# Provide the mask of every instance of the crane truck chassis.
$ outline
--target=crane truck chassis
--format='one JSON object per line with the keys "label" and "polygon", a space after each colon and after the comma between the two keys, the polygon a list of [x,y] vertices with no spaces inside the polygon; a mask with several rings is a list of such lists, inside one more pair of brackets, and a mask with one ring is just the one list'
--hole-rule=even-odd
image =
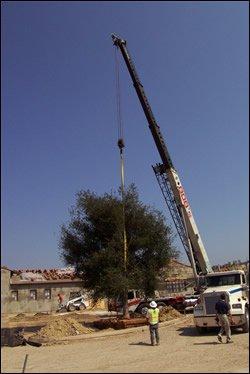
{"label": "crane truck chassis", "polygon": [[192,267],[196,284],[196,290],[201,294],[194,309],[194,322],[199,332],[203,332],[207,327],[216,327],[217,325],[215,318],[215,304],[223,292],[231,308],[233,326],[242,328],[244,332],[249,332],[249,289],[246,282],[246,276],[243,271],[214,272],[211,265],[201,238],[189,203],[177,172],[173,165],[170,155],[145,93],[144,88],[140,80],[131,57],[127,48],[127,41],[116,35],[112,34],[113,43],[121,52],[134,86],[136,92],[145,115],[154,141],[163,164],[158,164],[152,167],[170,212],[179,236]]}
{"label": "crane truck chassis", "polygon": [[221,294],[225,294],[226,300],[230,305],[231,310],[230,311],[232,317],[231,327],[238,327],[242,328],[243,332],[249,332],[249,289],[246,283],[246,278],[244,272],[241,270],[232,270],[234,271],[216,272],[210,274],[205,277],[206,285],[206,289],[201,294],[196,305],[194,307],[194,323],[199,333],[206,332],[207,328],[216,327],[217,325],[216,319],[215,304],[219,299]]}

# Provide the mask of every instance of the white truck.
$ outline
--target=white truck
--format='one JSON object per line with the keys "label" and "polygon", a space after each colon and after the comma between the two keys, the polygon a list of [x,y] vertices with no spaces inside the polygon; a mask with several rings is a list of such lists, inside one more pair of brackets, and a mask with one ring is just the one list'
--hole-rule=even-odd
{"label": "white truck", "polygon": [[[195,222],[189,203],[177,172],[173,165],[170,155],[145,93],[144,88],[137,73],[133,62],[127,48],[127,41],[112,33],[113,44],[120,50],[126,64],[138,97],[145,115],[156,146],[162,161],[162,164],[156,164],[153,169],[162,192],[187,255],[192,267],[196,284],[196,291],[201,294],[196,306],[194,308],[194,321],[195,325],[199,331],[204,331],[204,327],[212,327],[216,326],[215,315],[215,304],[222,293],[226,294],[227,299],[230,304],[234,326],[241,327],[246,333],[249,329],[249,309],[248,294],[246,282],[246,277],[243,271],[214,272],[210,263]],[[201,287],[201,281],[203,281],[203,287]]]}
{"label": "white truck", "polygon": [[216,315],[215,308],[215,304],[220,298],[221,293],[226,295],[226,301],[230,304],[232,319],[231,327],[241,327],[244,333],[249,331],[249,290],[246,280],[245,273],[241,270],[233,270],[231,271],[209,273],[205,278],[205,289],[201,294],[196,305],[194,307],[194,320],[197,330],[201,333],[205,332],[208,328],[217,326],[217,323],[215,319]]}

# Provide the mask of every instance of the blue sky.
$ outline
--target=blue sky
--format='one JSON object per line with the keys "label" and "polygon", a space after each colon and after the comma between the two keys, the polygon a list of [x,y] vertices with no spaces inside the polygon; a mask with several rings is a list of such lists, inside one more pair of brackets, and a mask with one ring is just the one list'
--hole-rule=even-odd
{"label": "blue sky", "polygon": [[[68,221],[70,207],[76,202],[76,193],[83,188],[102,194],[118,188],[120,183],[120,169],[117,136],[115,90],[115,54],[110,35],[113,31],[125,39],[157,121],[160,126],[173,161],[184,187],[203,241],[212,264],[238,259],[248,259],[249,232],[249,160],[248,85],[249,77],[248,2],[135,2],[52,2],[5,1],[1,3],[2,19],[2,264],[13,268],[58,267],[63,265],[59,258],[58,242],[60,235],[60,226]],[[164,211],[168,221],[172,224],[167,208],[151,167],[160,160],[145,118],[121,56],[121,88],[125,143],[125,179],[127,185],[132,182],[136,184],[142,201]],[[178,238],[175,245],[181,250],[183,261],[187,260]]]}

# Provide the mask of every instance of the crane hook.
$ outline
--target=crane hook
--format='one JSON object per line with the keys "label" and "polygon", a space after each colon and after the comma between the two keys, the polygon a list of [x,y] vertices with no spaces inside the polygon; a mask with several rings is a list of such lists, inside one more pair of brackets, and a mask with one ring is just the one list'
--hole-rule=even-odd
{"label": "crane hook", "polygon": [[120,150],[121,151],[123,150],[121,149],[125,147],[125,146],[123,138],[119,138],[117,144]]}

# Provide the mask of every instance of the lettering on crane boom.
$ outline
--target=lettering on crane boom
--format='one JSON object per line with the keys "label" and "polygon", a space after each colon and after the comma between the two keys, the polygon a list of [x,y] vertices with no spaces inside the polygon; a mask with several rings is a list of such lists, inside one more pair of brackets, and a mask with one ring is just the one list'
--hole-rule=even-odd
{"label": "lettering on crane boom", "polygon": [[191,217],[192,215],[191,211],[187,198],[186,199],[184,188],[182,186],[178,186],[180,197],[183,204],[186,209],[188,216]]}

